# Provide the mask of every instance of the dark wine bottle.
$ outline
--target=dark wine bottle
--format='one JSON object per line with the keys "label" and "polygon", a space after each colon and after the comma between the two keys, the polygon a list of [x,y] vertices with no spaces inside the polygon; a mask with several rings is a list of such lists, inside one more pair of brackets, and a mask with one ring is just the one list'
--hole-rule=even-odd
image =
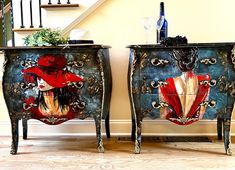
{"label": "dark wine bottle", "polygon": [[164,8],[164,2],[161,2],[160,5],[160,16],[157,22],[156,28],[157,30],[157,43],[159,43],[166,38],[167,38],[168,34],[168,23],[165,17]]}

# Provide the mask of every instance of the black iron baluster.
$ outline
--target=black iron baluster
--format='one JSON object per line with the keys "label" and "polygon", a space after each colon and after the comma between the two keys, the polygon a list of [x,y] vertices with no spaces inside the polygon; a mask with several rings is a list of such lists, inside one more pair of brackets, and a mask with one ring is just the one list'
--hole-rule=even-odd
{"label": "black iron baluster", "polygon": [[33,24],[33,20],[32,9],[32,0],[30,0],[30,19],[31,23],[30,28],[34,28]]}
{"label": "black iron baluster", "polygon": [[23,0],[20,1],[20,5],[21,17],[21,24],[20,28],[24,28],[25,26],[24,27],[23,14]]}
{"label": "black iron baluster", "polygon": [[60,0],[58,0],[57,4],[61,4]]}
{"label": "black iron baluster", "polygon": [[51,3],[52,5],[51,0],[49,0],[48,4],[51,5]]}
{"label": "black iron baluster", "polygon": [[3,46],[6,46],[7,42],[6,38],[7,40],[6,27],[5,19],[4,10],[4,0],[2,0],[0,1],[1,3],[1,7],[2,21],[2,26],[3,40]]}
{"label": "black iron baluster", "polygon": [[68,4],[70,4],[70,0],[68,0],[67,3]]}
{"label": "black iron baluster", "polygon": [[10,17],[11,27],[12,41],[12,45],[14,48],[15,44],[15,38],[13,28],[14,30],[14,23],[13,10],[13,5],[12,0],[10,2]]}
{"label": "black iron baluster", "polygon": [[39,28],[40,28],[44,27],[42,26],[42,22],[41,9],[41,0],[39,0],[39,22],[40,20]]}

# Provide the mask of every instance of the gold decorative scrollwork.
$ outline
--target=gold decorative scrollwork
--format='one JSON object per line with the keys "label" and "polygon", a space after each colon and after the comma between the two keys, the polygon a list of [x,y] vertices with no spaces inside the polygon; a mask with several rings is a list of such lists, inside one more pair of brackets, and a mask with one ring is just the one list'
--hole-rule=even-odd
{"label": "gold decorative scrollwork", "polygon": [[29,112],[22,112],[21,118],[22,117],[24,119],[30,119],[31,117],[31,113]]}
{"label": "gold decorative scrollwork", "polygon": [[141,93],[151,93],[152,92],[150,87],[147,85],[146,78],[144,75],[141,81]]}
{"label": "gold decorative scrollwork", "polygon": [[148,54],[145,52],[141,53],[140,55],[142,59],[140,61],[140,67],[141,69],[145,67],[147,64],[147,62]]}
{"label": "gold decorative scrollwork", "polygon": [[101,89],[102,91],[102,82],[97,80],[96,78],[92,76],[93,77],[89,77],[87,80],[88,85],[87,90],[90,95],[92,95],[96,94],[100,92]]}
{"label": "gold decorative scrollwork", "polygon": [[148,56],[149,55],[145,52],[143,52],[141,56],[142,59],[146,59]]}
{"label": "gold decorative scrollwork", "polygon": [[235,45],[234,45],[232,50],[231,51],[231,59],[233,66],[234,64],[234,70],[235,68]]}
{"label": "gold decorative scrollwork", "polygon": [[226,92],[233,97],[235,97],[235,82],[233,81],[234,82],[229,82],[227,78],[228,77],[222,76],[221,75],[218,79],[218,83],[220,91]]}
{"label": "gold decorative scrollwork", "polygon": [[5,90],[9,92],[7,93],[12,96],[16,96],[15,95],[17,96],[21,94],[22,92],[21,85],[20,87],[21,83],[14,83],[12,84],[5,84]]}
{"label": "gold decorative scrollwork", "polygon": [[44,122],[47,122],[51,124],[55,124],[61,121],[63,121],[63,122],[68,120],[68,118],[59,118],[53,117],[50,117],[46,118],[41,118],[40,120]]}
{"label": "gold decorative scrollwork", "polygon": [[222,65],[224,66],[227,65],[228,61],[228,56],[227,51],[219,51],[218,53],[220,57]]}
{"label": "gold decorative scrollwork", "polygon": [[193,121],[197,121],[200,119],[198,118],[194,118],[184,117],[181,117],[177,118],[169,118],[169,120],[173,121],[177,121],[181,123],[186,124],[188,122]]}

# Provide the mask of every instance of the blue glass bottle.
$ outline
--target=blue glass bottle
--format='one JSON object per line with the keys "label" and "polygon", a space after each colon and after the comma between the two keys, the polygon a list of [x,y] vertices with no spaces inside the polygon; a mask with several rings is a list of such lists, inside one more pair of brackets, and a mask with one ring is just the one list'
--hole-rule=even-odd
{"label": "blue glass bottle", "polygon": [[160,5],[160,16],[158,20],[156,25],[157,31],[157,43],[159,43],[166,38],[167,38],[168,34],[168,23],[165,17],[164,8],[164,2],[161,2]]}

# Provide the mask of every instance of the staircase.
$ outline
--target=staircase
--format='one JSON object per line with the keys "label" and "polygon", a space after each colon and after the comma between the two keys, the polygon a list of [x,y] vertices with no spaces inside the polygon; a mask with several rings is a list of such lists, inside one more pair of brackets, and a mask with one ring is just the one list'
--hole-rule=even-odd
{"label": "staircase", "polygon": [[[63,35],[69,35],[70,31],[94,11],[103,3],[107,0],[11,0],[7,5],[1,6],[3,8],[8,8],[9,17],[7,19],[6,14],[2,15],[2,19],[5,23],[1,29],[3,36],[1,39],[2,46],[23,46],[23,38],[35,31],[37,31],[43,28],[57,28],[61,29]],[[11,5],[10,4],[12,1],[12,10],[10,10]],[[9,15],[13,13],[12,17]],[[4,2],[2,0],[0,2]]]}
{"label": "staircase", "polygon": [[2,0],[0,2],[1,11],[0,9],[0,20],[1,18],[0,22],[1,22],[0,26],[0,30],[3,30],[0,33],[0,46],[3,46],[7,41],[11,39],[11,29],[10,22],[5,22],[7,19],[7,21],[10,20],[10,11],[11,7],[9,2],[11,1],[9,0],[2,1]]}

